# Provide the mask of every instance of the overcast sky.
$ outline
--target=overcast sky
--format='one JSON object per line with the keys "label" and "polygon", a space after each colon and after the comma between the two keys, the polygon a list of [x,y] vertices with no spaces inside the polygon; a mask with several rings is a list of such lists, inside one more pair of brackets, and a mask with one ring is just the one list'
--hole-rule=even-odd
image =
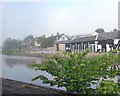
{"label": "overcast sky", "polygon": [[[57,32],[62,33],[64,33],[68,35],[85,34],[89,34],[95,31],[95,29],[100,28],[104,28],[105,31],[110,31],[114,29],[114,28],[118,28],[118,1],[120,0],[75,0],[78,2],[74,2],[71,0],[71,2],[66,1],[58,2],[16,2],[13,0],[15,2],[8,2],[9,0],[5,0],[6,2],[2,2],[2,12],[0,9],[0,18],[2,18],[2,22],[0,22],[0,26],[2,29],[0,33],[0,38],[1,36],[2,37],[4,41],[6,38],[10,37],[18,39],[22,39],[28,35],[30,34],[36,37],[44,34],[48,36],[52,34],[56,34]],[[31,0],[27,0],[25,1],[29,1]],[[1,37],[0,39],[2,42]]]}

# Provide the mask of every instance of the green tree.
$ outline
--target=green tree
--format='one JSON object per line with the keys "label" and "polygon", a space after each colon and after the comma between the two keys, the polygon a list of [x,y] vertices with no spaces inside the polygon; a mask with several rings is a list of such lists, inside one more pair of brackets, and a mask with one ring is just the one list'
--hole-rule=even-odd
{"label": "green tree", "polygon": [[37,37],[37,43],[40,44],[46,39],[46,36],[42,35],[44,36]]}
{"label": "green tree", "polygon": [[103,28],[99,28],[95,30],[95,32],[100,33],[104,33],[105,32]]}
{"label": "green tree", "polygon": [[112,30],[114,31],[119,31],[116,29],[116,28]]}
{"label": "green tree", "polygon": [[34,41],[35,41],[34,37],[31,35],[27,35],[29,36],[25,37],[23,41],[25,46],[29,48],[30,47],[36,46],[35,45]]}
{"label": "green tree", "polygon": [[42,48],[53,47],[55,42],[55,40],[54,36],[50,36],[46,38],[46,36],[44,34],[43,36],[37,37],[37,43],[38,41],[39,45],[40,43]]}
{"label": "green tree", "polygon": [[49,41],[48,46],[49,47],[53,47],[55,43],[55,39],[51,36],[52,37],[48,37],[47,40]]}
{"label": "green tree", "polygon": [[49,37],[48,37],[41,42],[41,46],[42,48],[53,47],[55,42],[55,39],[51,36]]}
{"label": "green tree", "polygon": [[3,46],[3,53],[6,53],[11,54],[13,52],[17,51],[22,48],[22,41],[14,39],[9,38],[5,40]]}
{"label": "green tree", "polygon": [[[54,80],[50,80],[46,77],[44,75],[40,75],[32,79],[33,80],[39,79],[43,80],[43,83],[48,83],[52,86],[56,85],[59,87],[65,87],[68,92],[76,93],[81,94],[96,94],[96,95],[101,93],[102,94],[117,94],[118,90],[118,84],[112,81],[112,78],[113,78],[118,74],[118,70],[114,69],[115,65],[116,67],[116,62],[118,62],[118,57],[114,51],[109,53],[105,53],[104,55],[96,57],[97,58],[86,58],[87,53],[91,50],[88,50],[88,49],[84,52],[80,53],[65,53],[65,56],[61,57],[56,56],[52,57],[46,61],[41,64],[37,64],[33,65],[37,71],[38,70],[45,71],[49,73],[53,76],[54,76]],[[96,84],[96,89],[91,88],[92,83],[93,84]],[[107,78],[111,78],[111,79],[106,80]]]}

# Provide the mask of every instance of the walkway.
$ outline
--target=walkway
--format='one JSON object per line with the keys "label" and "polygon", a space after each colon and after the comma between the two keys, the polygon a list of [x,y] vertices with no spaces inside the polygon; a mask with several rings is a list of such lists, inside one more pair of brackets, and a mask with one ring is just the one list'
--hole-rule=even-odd
{"label": "walkway", "polygon": [[67,92],[60,90],[46,87],[38,86],[31,84],[29,84],[25,83],[12,80],[6,79],[2,79],[2,92],[3,96],[5,95],[6,96],[5,94],[10,94],[8,95],[12,96],[12,94],[16,94],[16,95],[17,96],[17,94],[28,94],[30,94],[28,95],[33,94],[33,96],[35,96],[35,94],[39,94],[37,95],[40,96],[47,94],[47,96],[64,96],[62,95],[67,96]]}

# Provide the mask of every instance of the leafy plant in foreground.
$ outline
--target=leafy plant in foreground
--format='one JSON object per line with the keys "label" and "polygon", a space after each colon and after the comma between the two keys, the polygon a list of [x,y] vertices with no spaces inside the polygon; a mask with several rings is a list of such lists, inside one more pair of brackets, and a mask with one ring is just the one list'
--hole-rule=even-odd
{"label": "leafy plant in foreground", "polygon": [[[118,75],[118,69],[117,71],[114,67],[116,66],[116,62],[118,62],[118,57],[114,51],[109,53],[106,53],[95,58],[86,58],[87,53],[91,50],[89,49],[88,48],[85,52],[79,53],[63,53],[66,55],[62,57],[54,56],[50,58],[46,61],[41,64],[34,64],[35,70],[39,70],[48,72],[49,73],[53,76],[54,76],[54,80],[51,80],[44,76],[45,75],[40,75],[32,79],[32,80],[41,79],[43,80],[43,83],[48,83],[52,86],[56,85],[59,87],[65,87],[68,92],[76,93],[81,94],[109,94],[114,93],[112,94],[117,94],[118,84],[112,81],[113,77],[114,79],[117,73]],[[95,87],[94,89],[90,86],[94,84],[96,85],[96,89]]]}

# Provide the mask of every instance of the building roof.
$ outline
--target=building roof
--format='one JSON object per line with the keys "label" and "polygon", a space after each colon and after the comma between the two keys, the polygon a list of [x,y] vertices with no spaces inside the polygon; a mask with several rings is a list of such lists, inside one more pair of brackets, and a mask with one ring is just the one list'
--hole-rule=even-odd
{"label": "building roof", "polygon": [[69,43],[81,42],[90,41],[94,41],[96,37],[97,36],[88,36],[86,37],[79,38],[66,42]]}
{"label": "building roof", "polygon": [[56,38],[58,37],[59,40],[63,35],[67,37],[69,40],[69,37],[67,35],[63,34],[58,34],[53,37]]}
{"label": "building roof", "polygon": [[101,33],[99,33],[98,36],[97,40],[104,40],[113,39],[113,40],[118,38],[120,34],[120,32],[116,31],[111,32]]}
{"label": "building roof", "polygon": [[67,43],[73,43],[82,42],[91,41],[95,41],[96,40],[96,36],[98,41],[101,40],[107,40],[112,39],[113,40],[119,38],[120,38],[120,31],[115,31],[113,32],[99,33],[98,35],[90,36],[85,37],[77,38],[73,40],[68,41]]}
{"label": "building roof", "polygon": [[106,40],[110,39],[99,35],[97,38],[98,41],[105,40]]}

